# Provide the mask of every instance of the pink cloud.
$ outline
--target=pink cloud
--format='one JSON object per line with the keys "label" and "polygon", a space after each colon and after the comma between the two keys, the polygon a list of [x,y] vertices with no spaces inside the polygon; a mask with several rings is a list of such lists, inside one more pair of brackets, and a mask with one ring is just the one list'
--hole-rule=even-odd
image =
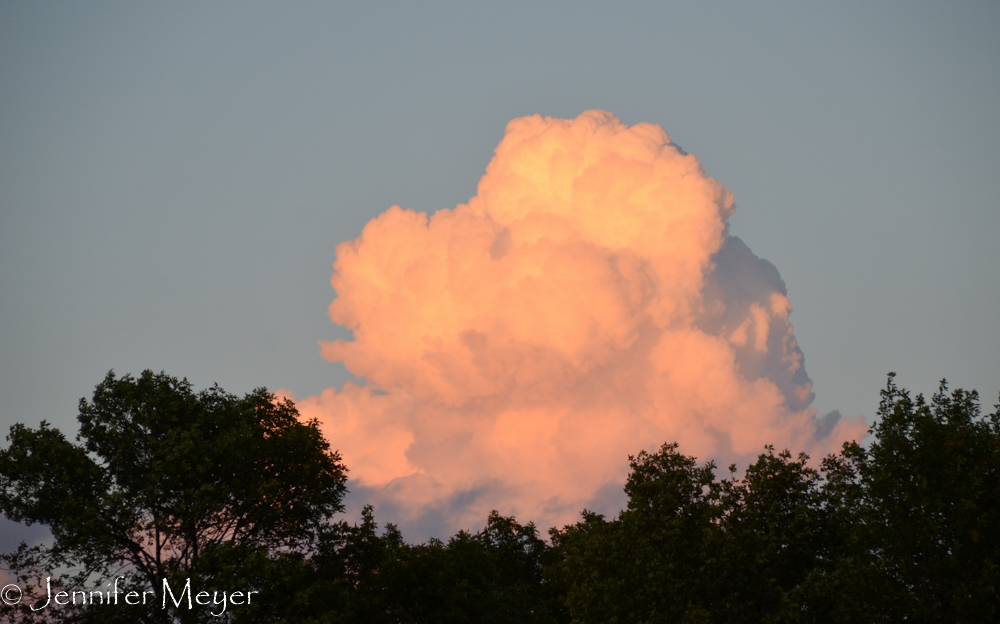
{"label": "pink cloud", "polygon": [[354,340],[322,343],[322,355],[368,381],[297,401],[303,416],[316,418],[349,467],[355,483],[404,523],[433,512],[446,530],[474,526],[493,508],[545,526],[572,521],[585,505],[600,507],[599,493],[625,480],[628,454],[678,440],[684,453],[744,464],[769,443],[819,456],[867,433],[864,423],[843,419],[825,436],[818,435],[810,382],[788,318],[792,308],[776,270],[726,231],[734,206],[732,193],[703,172],[697,159],[678,150],[664,131],[651,123],[627,127],[609,113],[590,110],[572,121],[535,116],[512,120],[470,202],[429,215],[393,207],[367,224],[359,238],[337,246],[330,319],[352,330]]}

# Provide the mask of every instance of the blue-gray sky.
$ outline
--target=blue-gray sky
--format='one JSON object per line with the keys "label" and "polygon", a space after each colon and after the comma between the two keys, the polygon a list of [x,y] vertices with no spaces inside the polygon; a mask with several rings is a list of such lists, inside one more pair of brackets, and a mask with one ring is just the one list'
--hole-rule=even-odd
{"label": "blue-gray sky", "polygon": [[572,118],[589,108],[612,111],[626,123],[657,123],[736,195],[732,232],[779,269],[795,309],[791,317],[816,394],[816,409],[872,417],[888,370],[910,389],[931,393],[942,376],[956,386],[979,389],[990,406],[1000,390],[1000,199],[1000,36],[1000,5],[994,2],[688,3],[105,3],[6,2],[0,5],[0,428],[45,420],[75,431],[76,404],[111,368],[122,374],[150,368],[189,378],[198,388],[217,382],[231,392],[286,387],[302,398],[350,378],[344,367],[322,360],[316,341],[348,336],[327,319],[334,247],[392,204],[431,212],[468,200],[510,118],[533,114]]}

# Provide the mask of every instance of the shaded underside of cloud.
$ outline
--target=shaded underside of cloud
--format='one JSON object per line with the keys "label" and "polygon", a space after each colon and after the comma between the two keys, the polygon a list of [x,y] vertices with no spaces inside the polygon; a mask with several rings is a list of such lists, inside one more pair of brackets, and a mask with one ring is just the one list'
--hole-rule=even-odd
{"label": "shaded underside of cloud", "polygon": [[631,454],[676,440],[683,452],[707,460],[746,462],[768,443],[820,456],[866,434],[865,424],[838,417],[816,418],[811,384],[788,318],[792,307],[777,269],[728,232],[727,221],[734,209],[732,192],[704,173],[696,157],[680,150],[660,127],[648,123],[627,127],[610,113],[589,111],[572,120],[535,116],[512,120],[469,203],[427,215],[395,206],[367,224],[359,238],[337,246],[330,317],[353,332],[353,340],[322,343],[323,357],[342,363],[367,384],[349,383],[297,402],[304,417],[315,417],[350,469],[354,484],[387,517],[426,535],[475,526],[491,508],[546,527],[572,521],[584,506],[614,513]]}

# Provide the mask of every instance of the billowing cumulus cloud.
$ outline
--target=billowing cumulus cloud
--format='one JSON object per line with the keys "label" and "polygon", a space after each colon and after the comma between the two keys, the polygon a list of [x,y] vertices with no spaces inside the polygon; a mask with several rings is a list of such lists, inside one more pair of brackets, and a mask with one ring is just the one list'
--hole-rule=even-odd
{"label": "billowing cumulus cloud", "polygon": [[613,512],[627,469],[627,456],[672,440],[684,451],[705,460],[746,462],[769,443],[819,456],[867,433],[863,424],[834,416],[819,420],[810,405],[814,395],[788,318],[792,308],[778,271],[726,230],[734,206],[732,192],[704,173],[697,159],[678,149],[660,127],[646,123],[627,127],[611,114],[592,110],[571,121],[535,116],[512,120],[470,202],[429,215],[394,206],[366,226],[358,239],[337,246],[330,318],[353,331],[353,340],[322,343],[323,357],[340,362],[367,384],[349,384],[297,402],[303,415],[316,418],[351,470],[354,486],[377,504],[384,518],[440,533],[480,523],[491,508],[546,526],[572,521],[583,507]]}

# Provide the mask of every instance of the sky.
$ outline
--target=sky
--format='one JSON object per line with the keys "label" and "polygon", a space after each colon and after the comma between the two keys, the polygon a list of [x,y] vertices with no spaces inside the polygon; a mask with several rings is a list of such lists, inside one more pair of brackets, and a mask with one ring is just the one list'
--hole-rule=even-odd
{"label": "sky", "polygon": [[[993,2],[779,3],[384,3],[9,3],[0,4],[0,428],[43,420],[75,432],[76,404],[111,370],[132,374],[148,368],[241,394],[259,386],[282,390],[318,410],[323,398],[369,381],[369,393],[415,392],[391,374],[392,349],[363,359],[364,340],[333,351],[318,344],[352,340],[363,325],[386,341],[393,322],[362,312],[340,316],[355,332],[330,321],[331,301],[361,302],[330,287],[341,244],[360,240],[368,222],[472,206],[497,149],[518,118],[577,120],[587,111],[607,111],[626,129],[652,123],[670,138],[652,159],[691,154],[708,177],[732,193],[732,206],[717,198],[714,225],[727,228],[700,249],[715,252],[733,235],[781,275],[767,286],[795,308],[767,307],[775,322],[791,328],[815,397],[804,406],[782,406],[785,425],[805,409],[870,423],[889,370],[903,387],[930,394],[943,376],[955,387],[976,388],[990,407],[1000,391],[1000,273],[998,175],[1000,171],[1000,6]],[[388,476],[359,464],[351,500],[380,500],[386,517],[408,513],[384,489]],[[438,514],[411,523],[414,538],[445,532],[467,516]],[[331,414],[324,426],[346,458],[362,456],[334,440],[339,416]],[[448,484],[449,504],[470,485]],[[434,241],[410,251],[434,255]],[[736,451],[706,444],[701,454]],[[417,332],[399,312],[400,331]],[[566,494],[569,507],[587,496]],[[632,453],[652,443],[636,439]],[[435,405],[453,405],[439,392]]]}

